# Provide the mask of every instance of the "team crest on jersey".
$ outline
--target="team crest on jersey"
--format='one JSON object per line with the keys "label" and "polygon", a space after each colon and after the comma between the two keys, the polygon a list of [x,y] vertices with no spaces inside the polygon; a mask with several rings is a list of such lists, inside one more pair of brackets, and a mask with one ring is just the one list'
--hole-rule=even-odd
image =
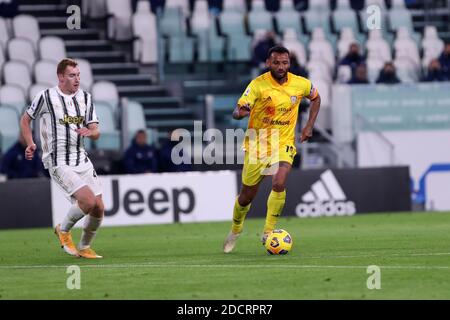
{"label": "team crest on jersey", "polygon": [[290,97],[291,103],[291,104],[295,104],[297,101],[297,96],[292,96]]}

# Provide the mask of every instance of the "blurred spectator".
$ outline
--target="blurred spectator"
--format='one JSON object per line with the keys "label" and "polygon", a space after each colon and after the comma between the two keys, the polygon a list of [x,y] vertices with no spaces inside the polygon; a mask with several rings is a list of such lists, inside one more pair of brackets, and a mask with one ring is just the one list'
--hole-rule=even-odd
{"label": "blurred spectator", "polygon": [[44,176],[44,173],[42,163],[40,157],[34,156],[32,160],[25,160],[25,150],[27,145],[21,134],[16,144],[14,144],[11,148],[7,150],[3,157],[0,172],[6,175],[8,179],[33,178],[37,177]]}
{"label": "blurred spectator", "polygon": [[378,79],[377,78],[376,83],[396,84],[401,82],[397,76],[395,67],[393,63],[391,62],[386,62],[384,65],[382,70],[380,71]]}
{"label": "blurred spectator", "polygon": [[264,38],[259,41],[255,46],[253,50],[252,62],[253,66],[261,70],[265,68],[265,65],[269,49],[276,45],[276,36],[274,32],[272,31],[267,31],[267,32]]}
{"label": "blurred spectator", "polygon": [[18,4],[16,0],[0,0],[0,16],[7,18],[11,18],[15,17],[18,13]]}
{"label": "blurred spectator", "polygon": [[369,83],[367,75],[367,69],[366,65],[362,63],[363,64],[358,65],[356,69],[355,74],[350,80],[348,83],[349,84],[367,84]]}
{"label": "blurred spectator", "polygon": [[446,79],[450,79],[450,42],[449,42],[445,45],[443,53],[439,56],[439,60],[442,70],[443,74]]}
{"label": "blurred spectator", "polygon": [[[192,169],[191,165],[182,163],[180,164],[174,164],[172,157],[172,149],[180,143],[180,137],[176,130],[174,130],[165,141],[162,142],[159,151],[159,165],[160,163],[159,172],[179,172],[188,171]],[[184,150],[180,148],[180,151],[176,153],[178,157],[183,158],[184,154]]]}
{"label": "blurred spectator", "polygon": [[147,143],[147,136],[146,131],[141,129],[137,131],[129,148],[125,152],[123,160],[124,168],[125,173],[129,173],[134,174],[140,173],[157,172],[158,165],[157,160],[157,156],[155,148]]}
{"label": "blurred spectator", "polygon": [[304,77],[308,77],[308,72],[300,63],[297,58],[297,57],[294,52],[290,52],[290,72],[296,75]]}
{"label": "blurred spectator", "polygon": [[165,0],[132,0],[132,6],[133,12],[136,12],[137,4],[140,1],[149,1],[151,10],[154,14],[157,14],[158,10],[163,10],[165,5]]}
{"label": "blurred spectator", "polygon": [[443,71],[440,63],[438,59],[432,59],[428,67],[427,73],[423,80],[424,81],[430,82],[435,81],[445,81],[450,80],[450,78],[446,77]]}
{"label": "blurred spectator", "polygon": [[365,58],[361,55],[359,45],[356,43],[352,43],[349,48],[348,52],[340,62],[339,65],[349,65],[352,71],[352,76],[354,76],[357,66],[365,62]]}

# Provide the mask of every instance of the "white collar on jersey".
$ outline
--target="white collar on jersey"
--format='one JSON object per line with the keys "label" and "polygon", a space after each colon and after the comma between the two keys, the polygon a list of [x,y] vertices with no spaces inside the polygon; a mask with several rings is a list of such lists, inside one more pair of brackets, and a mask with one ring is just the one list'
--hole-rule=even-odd
{"label": "white collar on jersey", "polygon": [[73,94],[69,95],[62,92],[58,85],[56,87],[57,92],[61,95],[65,97],[70,98],[74,97],[78,92],[81,89],[79,89]]}

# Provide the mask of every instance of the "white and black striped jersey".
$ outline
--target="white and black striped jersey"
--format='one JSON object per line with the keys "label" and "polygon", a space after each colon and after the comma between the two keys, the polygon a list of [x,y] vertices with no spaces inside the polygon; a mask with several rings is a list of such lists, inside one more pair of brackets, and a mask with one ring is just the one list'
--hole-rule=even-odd
{"label": "white and black striped jersey", "polygon": [[35,97],[30,106],[26,111],[32,119],[40,118],[39,126],[42,151],[43,151],[42,160],[45,167],[64,165],[77,166],[85,162],[87,158],[84,146],[84,138],[77,133],[75,129],[86,126],[91,123],[99,123],[96,113],[91,94],[79,89],[75,94],[71,95],[65,94],[56,86],[42,91]]}

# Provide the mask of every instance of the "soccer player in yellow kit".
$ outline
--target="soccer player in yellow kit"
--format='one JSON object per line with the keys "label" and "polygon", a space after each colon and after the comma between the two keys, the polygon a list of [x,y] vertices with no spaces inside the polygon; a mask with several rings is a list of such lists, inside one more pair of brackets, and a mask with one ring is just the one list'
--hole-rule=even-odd
{"label": "soccer player in yellow kit", "polygon": [[244,220],[253,200],[257,193],[260,182],[267,175],[272,175],[272,189],[267,202],[267,212],[262,239],[263,245],[269,233],[273,230],[284,207],[286,195],[285,184],[296,152],[295,141],[295,129],[298,116],[298,109],[300,102],[303,97],[311,100],[309,118],[301,133],[301,142],[307,141],[312,135],[313,129],[320,107],[320,97],[317,90],[308,79],[288,72],[290,65],[289,49],[276,45],[269,50],[266,65],[269,71],[252,80],[239,100],[233,114],[233,119],[241,119],[249,115],[248,127],[244,144],[245,155],[242,176],[242,188],[234,204],[232,227],[224,242],[223,249],[225,253],[231,252],[235,246],[237,239],[242,232]]}

